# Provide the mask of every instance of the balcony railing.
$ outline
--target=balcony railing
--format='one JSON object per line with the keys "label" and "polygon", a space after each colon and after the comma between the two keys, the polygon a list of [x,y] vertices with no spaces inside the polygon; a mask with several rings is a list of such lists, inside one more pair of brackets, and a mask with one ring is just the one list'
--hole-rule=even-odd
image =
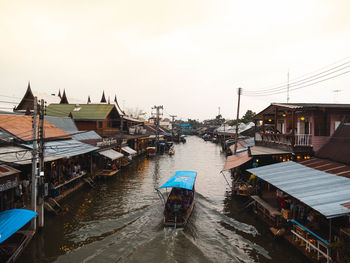
{"label": "balcony railing", "polygon": [[255,140],[258,141],[265,143],[273,143],[291,146],[292,144],[292,136],[290,135],[274,133],[256,133]]}
{"label": "balcony railing", "polygon": [[113,135],[117,133],[119,133],[117,132],[121,130],[118,128],[103,128],[105,129],[100,129],[97,131],[100,135],[104,136]]}
{"label": "balcony railing", "polygon": [[275,133],[256,133],[255,138],[256,142],[261,142],[265,144],[271,144],[271,143],[279,145],[292,146],[312,146],[312,135],[310,134],[299,134],[291,135]]}
{"label": "balcony railing", "polygon": [[295,137],[295,144],[293,145],[298,146],[312,146],[312,135],[310,134],[296,134]]}

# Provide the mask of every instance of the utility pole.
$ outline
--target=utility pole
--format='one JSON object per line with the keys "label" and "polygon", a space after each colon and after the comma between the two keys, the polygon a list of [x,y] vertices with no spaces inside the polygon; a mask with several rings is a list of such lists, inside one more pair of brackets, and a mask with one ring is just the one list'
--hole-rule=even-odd
{"label": "utility pole", "polygon": [[161,109],[163,109],[163,106],[161,105],[159,106],[155,106],[151,109],[156,109],[156,124],[155,122],[156,126],[156,143],[158,149],[159,137],[159,127],[160,119],[160,115],[163,115],[160,112]]}
{"label": "utility pole", "polygon": [[290,86],[289,81],[289,71],[288,69],[287,80],[287,103],[289,103],[289,98],[290,100],[289,93]]}
{"label": "utility pole", "polygon": [[[33,123],[33,139],[32,160],[32,175],[31,196],[31,207],[34,212],[36,212],[36,208],[37,202],[36,204],[37,198],[37,187],[36,180],[38,168],[37,165],[37,153],[38,149],[37,142],[38,137],[37,130],[37,108],[38,104],[37,101],[37,97],[34,97],[34,102]],[[34,217],[31,222],[31,227],[34,232],[36,232],[36,217]]]}
{"label": "utility pole", "polygon": [[38,184],[39,188],[38,203],[38,219],[39,227],[44,227],[44,197],[45,193],[44,186],[44,102],[43,98],[40,102],[39,119],[39,171]]}
{"label": "utility pole", "polygon": [[237,151],[238,135],[238,127],[239,117],[240,101],[241,92],[242,88],[238,88],[238,102],[237,109],[236,126],[236,132],[235,141],[234,154],[235,156]]}
{"label": "utility pole", "polygon": [[173,132],[174,127],[174,123],[175,119],[177,116],[175,115],[170,115],[170,116],[172,119],[172,136],[174,136],[174,130]]}

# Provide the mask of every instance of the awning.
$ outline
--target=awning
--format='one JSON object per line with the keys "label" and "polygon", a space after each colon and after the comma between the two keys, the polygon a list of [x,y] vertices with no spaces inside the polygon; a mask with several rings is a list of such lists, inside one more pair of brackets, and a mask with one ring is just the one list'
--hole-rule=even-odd
{"label": "awning", "polygon": [[[100,148],[72,139],[70,140],[65,140],[53,141],[45,142],[44,145],[44,152],[45,154],[58,156],[61,158],[70,158],[70,157],[79,155],[94,151],[95,150],[99,149]],[[33,146],[32,144],[28,145],[24,144],[22,145],[29,148],[32,148]]]}
{"label": "awning", "polygon": [[104,156],[112,160],[116,160],[122,158],[124,155],[121,153],[117,151],[111,149],[107,149],[109,150],[100,151],[99,154]]}
{"label": "awning", "polygon": [[248,156],[248,151],[244,151],[240,153],[235,155],[228,156],[224,167],[222,171],[224,171],[232,169],[241,165],[251,160],[253,158]]}
{"label": "awning", "polygon": [[4,242],[7,239],[20,229],[26,224],[33,218],[37,215],[37,213],[33,211],[24,209],[11,209],[13,210],[8,210],[1,212],[0,213],[0,243]]}
{"label": "awning", "polygon": [[284,154],[289,154],[292,152],[290,151],[286,151],[274,148],[265,147],[261,146],[254,146],[250,148],[252,157],[253,156],[266,155]]}
{"label": "awning", "polygon": [[177,171],[168,181],[156,189],[165,188],[173,188],[173,187],[186,189],[191,190],[192,190],[196,179],[197,173],[198,172],[192,171]]}
{"label": "awning", "polygon": [[138,153],[133,149],[127,146],[126,147],[122,147],[122,150],[131,155]]}
{"label": "awning", "polygon": [[350,214],[350,209],[342,205],[350,201],[350,179],[344,177],[331,174],[308,167],[295,162],[283,162],[274,164],[246,170],[252,173],[290,195],[304,203],[313,209],[319,212],[327,218],[333,218]]}
{"label": "awning", "polygon": [[[3,147],[0,147],[0,161],[6,163],[12,163],[22,165],[31,164],[32,162],[32,150],[31,150],[27,148],[15,146],[7,146]],[[61,158],[63,157],[48,154],[44,152],[44,162],[46,162],[56,160]]]}

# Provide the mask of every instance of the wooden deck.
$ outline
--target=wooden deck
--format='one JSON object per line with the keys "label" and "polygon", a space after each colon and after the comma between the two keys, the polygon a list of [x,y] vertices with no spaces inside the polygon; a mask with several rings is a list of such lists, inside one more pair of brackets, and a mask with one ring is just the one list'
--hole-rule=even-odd
{"label": "wooden deck", "polygon": [[273,223],[278,225],[280,222],[281,217],[282,215],[280,211],[276,208],[272,206],[264,200],[258,196],[256,195],[252,195],[251,197],[255,203],[257,210],[259,210],[265,218],[266,218]]}

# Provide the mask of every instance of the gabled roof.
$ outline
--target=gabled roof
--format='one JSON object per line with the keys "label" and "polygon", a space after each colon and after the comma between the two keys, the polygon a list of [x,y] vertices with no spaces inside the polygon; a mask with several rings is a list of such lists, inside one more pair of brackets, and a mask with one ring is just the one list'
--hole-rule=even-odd
{"label": "gabled roof", "polygon": [[[12,115],[0,114],[0,129],[1,129],[23,141],[29,141],[33,140],[32,116],[16,115]],[[71,138],[71,136],[59,128],[52,124],[44,120],[44,135],[45,139],[54,138],[62,139],[65,138]],[[39,118],[36,123],[39,125]]]}
{"label": "gabled roof", "polygon": [[50,104],[46,109],[46,113],[48,116],[63,117],[67,117],[71,115],[74,120],[105,120],[112,110],[116,108],[114,104]]}
{"label": "gabled roof", "polygon": [[317,157],[327,159],[334,161],[339,162],[350,165],[350,123],[341,123],[337,129],[330,138],[326,144],[322,147],[319,150],[316,154]]}
{"label": "gabled roof", "polygon": [[125,113],[120,107],[117,100],[117,96],[115,95],[114,101],[116,106],[117,112],[118,110],[119,115],[125,115]]}
{"label": "gabled roof", "polygon": [[293,111],[300,110],[309,110],[330,109],[343,109],[350,110],[350,104],[340,104],[320,103],[271,103],[269,106],[257,114],[255,115],[254,119],[257,120],[261,119],[263,114],[274,114],[274,109],[277,107],[282,110],[284,109],[287,110],[295,110]]}

